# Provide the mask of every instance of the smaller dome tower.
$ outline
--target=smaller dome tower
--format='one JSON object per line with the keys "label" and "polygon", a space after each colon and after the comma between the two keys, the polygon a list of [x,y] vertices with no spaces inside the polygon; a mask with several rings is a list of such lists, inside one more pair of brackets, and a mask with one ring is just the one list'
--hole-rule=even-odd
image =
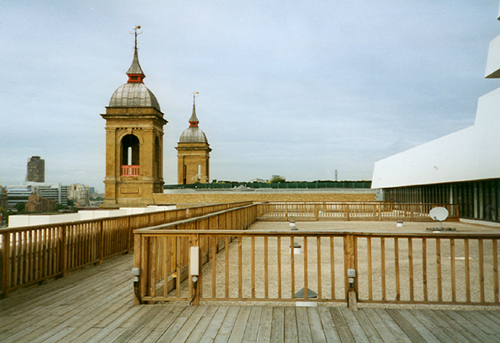
{"label": "smaller dome tower", "polygon": [[209,154],[212,150],[209,146],[205,133],[198,127],[199,121],[196,114],[195,97],[199,92],[195,92],[193,95],[193,108],[191,117],[189,120],[189,126],[181,135],[176,149],[178,152],[178,184],[208,183],[210,181],[209,176]]}

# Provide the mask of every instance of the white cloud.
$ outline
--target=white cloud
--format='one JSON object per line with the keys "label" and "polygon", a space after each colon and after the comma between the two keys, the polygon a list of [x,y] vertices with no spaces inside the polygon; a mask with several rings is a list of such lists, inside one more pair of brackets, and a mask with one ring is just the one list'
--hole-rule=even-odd
{"label": "white cloud", "polygon": [[341,179],[370,178],[374,161],[472,124],[478,97],[497,86],[494,81],[483,79],[489,41],[500,32],[496,18],[498,2],[432,1],[409,2],[356,0],[347,2],[319,0],[310,2],[294,1],[287,2],[255,1],[192,1],[119,1],[51,2],[23,1],[4,4],[2,21],[4,89],[0,95],[0,117],[3,129],[0,139],[0,183],[17,183],[24,180],[27,157],[39,155],[46,160],[48,182],[87,183],[101,189],[104,176],[104,121],[100,116],[115,89],[126,81],[126,72],[132,59],[133,36],[128,33],[138,23],[144,32],[139,38],[140,63],[147,76],[145,83],[156,94],[168,123],[165,132],[164,176],[167,183],[176,183],[176,145],[191,113],[191,92],[200,91],[197,106],[200,124],[214,150],[211,155],[211,176],[216,179],[245,180],[281,173],[289,179],[331,179],[336,168]]}

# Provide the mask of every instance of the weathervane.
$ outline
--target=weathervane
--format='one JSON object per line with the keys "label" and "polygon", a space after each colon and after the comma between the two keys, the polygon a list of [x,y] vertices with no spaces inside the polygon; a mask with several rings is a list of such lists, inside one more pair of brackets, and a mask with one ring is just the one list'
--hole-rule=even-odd
{"label": "weathervane", "polygon": [[193,94],[192,92],[193,98],[193,106],[195,103],[195,96],[200,94],[198,93],[200,92],[194,92]]}
{"label": "weathervane", "polygon": [[138,25],[132,30],[135,32],[130,32],[130,33],[135,35],[135,49],[137,49],[137,37],[138,35],[143,33],[142,31],[138,33],[137,30],[141,28],[141,27],[142,26]]}

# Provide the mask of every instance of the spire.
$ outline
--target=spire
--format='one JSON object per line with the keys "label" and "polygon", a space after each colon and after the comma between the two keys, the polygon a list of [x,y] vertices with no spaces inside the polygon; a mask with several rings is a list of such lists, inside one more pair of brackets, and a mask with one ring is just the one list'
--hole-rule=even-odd
{"label": "spire", "polygon": [[190,127],[198,127],[199,120],[198,119],[196,115],[195,104],[195,96],[200,93],[199,92],[195,92],[194,94],[193,92],[193,106],[192,115],[190,119],[189,118]]}
{"label": "spire", "polygon": [[132,63],[130,67],[126,73],[129,77],[128,83],[141,82],[143,82],[143,79],[146,77],[140,66],[138,57],[137,40],[137,36],[142,33],[142,31],[139,33],[136,31],[142,27],[138,25],[134,28],[135,42],[134,51],[134,55]]}

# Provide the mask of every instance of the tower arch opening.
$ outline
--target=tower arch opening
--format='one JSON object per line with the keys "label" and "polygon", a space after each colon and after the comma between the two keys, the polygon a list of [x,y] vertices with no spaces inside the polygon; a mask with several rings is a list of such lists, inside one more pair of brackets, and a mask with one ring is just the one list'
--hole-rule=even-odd
{"label": "tower arch opening", "polygon": [[158,137],[155,137],[154,154],[154,164],[153,168],[154,172],[154,177],[161,177],[162,172],[161,174],[162,169],[161,168],[161,164],[162,160],[161,159],[161,154],[160,141]]}
{"label": "tower arch opening", "polygon": [[132,134],[128,134],[122,138],[121,143],[122,158],[121,159],[121,176],[139,176],[140,160],[140,153],[139,140],[136,136]]}

